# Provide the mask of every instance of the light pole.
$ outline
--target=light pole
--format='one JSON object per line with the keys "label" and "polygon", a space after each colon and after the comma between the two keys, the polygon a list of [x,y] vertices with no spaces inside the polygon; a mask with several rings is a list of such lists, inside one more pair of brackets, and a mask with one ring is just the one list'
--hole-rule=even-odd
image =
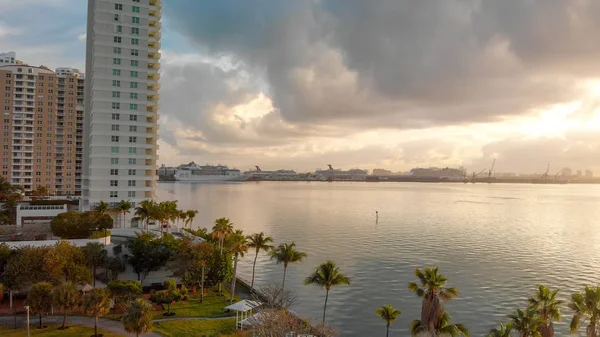
{"label": "light pole", "polygon": [[30,321],[29,310],[29,306],[25,306],[27,316],[26,320],[27,330],[27,337],[30,337]]}

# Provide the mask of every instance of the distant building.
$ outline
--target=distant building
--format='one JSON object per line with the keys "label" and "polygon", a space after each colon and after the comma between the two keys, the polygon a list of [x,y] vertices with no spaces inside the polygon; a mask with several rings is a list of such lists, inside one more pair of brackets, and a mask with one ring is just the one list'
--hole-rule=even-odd
{"label": "distant building", "polygon": [[415,168],[410,171],[409,175],[420,178],[435,178],[451,180],[461,181],[465,179],[464,173],[458,169],[448,168],[449,167],[443,168],[439,168],[433,167],[431,168]]}
{"label": "distant building", "polygon": [[568,177],[572,176],[572,169],[567,167],[566,167],[561,170],[561,174],[560,175],[564,177]]}
{"label": "distant building", "polygon": [[24,63],[16,59],[16,53],[13,51],[10,52],[0,53],[0,66],[3,65],[22,64],[20,65],[24,64]]}
{"label": "distant building", "polygon": [[374,169],[372,173],[372,175],[377,176],[389,176],[393,174],[393,172],[389,170],[383,169]]}
{"label": "distant building", "polygon": [[577,170],[576,172],[576,176],[578,177],[582,177],[582,171],[581,170]]}
{"label": "distant building", "polygon": [[586,170],[585,173],[585,177],[588,178],[593,178],[593,176],[594,176],[592,171],[590,170]]}

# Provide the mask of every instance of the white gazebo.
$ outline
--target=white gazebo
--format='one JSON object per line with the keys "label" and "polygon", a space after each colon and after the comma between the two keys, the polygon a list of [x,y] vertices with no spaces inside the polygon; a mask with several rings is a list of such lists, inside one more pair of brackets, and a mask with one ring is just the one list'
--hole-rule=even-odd
{"label": "white gazebo", "polygon": [[228,306],[225,309],[237,312],[236,313],[236,329],[240,329],[244,326],[243,322],[247,320],[250,316],[255,308],[259,307],[262,303],[258,301],[248,300],[243,300]]}

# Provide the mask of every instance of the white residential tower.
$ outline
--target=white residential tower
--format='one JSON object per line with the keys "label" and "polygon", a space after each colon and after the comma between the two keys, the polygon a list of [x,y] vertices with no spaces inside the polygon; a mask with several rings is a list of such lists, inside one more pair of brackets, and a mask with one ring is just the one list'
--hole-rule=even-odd
{"label": "white residential tower", "polygon": [[85,114],[82,210],[92,209],[101,200],[115,205],[121,200],[128,200],[135,204],[154,197],[156,178],[158,104],[161,14],[161,0],[88,0]]}

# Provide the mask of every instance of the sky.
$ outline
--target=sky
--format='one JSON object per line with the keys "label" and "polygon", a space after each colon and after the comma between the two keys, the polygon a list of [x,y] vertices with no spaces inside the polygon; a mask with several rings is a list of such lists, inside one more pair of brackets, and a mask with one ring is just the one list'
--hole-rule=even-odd
{"label": "sky", "polygon": [[[470,172],[489,168],[495,158],[497,172],[543,173],[551,162],[551,175],[566,167],[600,172],[600,42],[600,1],[590,0],[258,0],[163,0],[163,22],[161,71],[159,164],[176,165],[186,162],[225,164],[246,170],[258,164],[263,170],[284,168],[308,172],[331,164],[337,168],[382,168],[405,172],[414,167],[466,167]],[[0,0],[0,52],[16,51],[18,58],[32,65],[85,68],[86,0]]]}

